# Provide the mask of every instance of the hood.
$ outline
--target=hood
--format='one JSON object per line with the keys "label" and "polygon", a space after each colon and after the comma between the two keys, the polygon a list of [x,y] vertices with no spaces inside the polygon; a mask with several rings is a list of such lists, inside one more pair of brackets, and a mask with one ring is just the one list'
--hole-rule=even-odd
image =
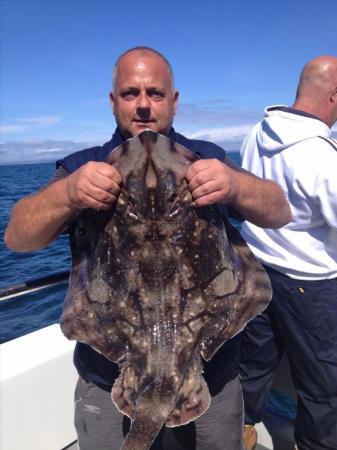
{"label": "hood", "polygon": [[279,151],[307,139],[318,136],[330,136],[330,128],[318,118],[313,116],[282,105],[272,106],[265,109],[265,117],[262,121],[257,134],[257,140],[259,145],[266,151]]}

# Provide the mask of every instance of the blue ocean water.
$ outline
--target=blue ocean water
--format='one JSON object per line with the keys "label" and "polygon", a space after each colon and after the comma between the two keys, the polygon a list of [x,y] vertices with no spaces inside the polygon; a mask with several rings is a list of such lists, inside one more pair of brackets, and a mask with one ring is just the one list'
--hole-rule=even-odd
{"label": "blue ocean water", "polygon": [[[0,288],[37,278],[56,272],[68,270],[70,266],[70,256],[67,236],[63,235],[45,249],[27,253],[15,253],[6,248],[3,241],[3,236],[13,204],[22,197],[35,192],[48,182],[54,172],[55,164],[51,163],[41,164],[5,165],[0,166],[0,176],[1,184],[0,197],[1,201],[0,216],[0,231],[1,235],[0,246]],[[66,290],[66,285],[56,287],[14,298],[0,303],[1,326],[0,331],[0,342],[5,342],[58,321],[60,316],[62,304]]]}

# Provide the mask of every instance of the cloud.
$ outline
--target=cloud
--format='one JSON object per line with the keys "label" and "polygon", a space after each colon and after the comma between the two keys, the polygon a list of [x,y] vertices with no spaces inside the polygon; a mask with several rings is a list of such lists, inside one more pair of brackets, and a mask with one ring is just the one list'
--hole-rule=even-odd
{"label": "cloud", "polygon": [[234,108],[228,105],[226,101],[222,99],[212,99],[195,104],[189,103],[182,103],[179,108],[176,118],[175,125],[177,129],[190,138],[208,140],[215,142],[222,146],[227,150],[238,151],[244,138],[250,129],[262,118],[263,112],[254,110]]}
{"label": "cloud", "polygon": [[0,162],[3,164],[18,163],[54,161],[69,154],[94,145],[92,142],[77,142],[69,140],[68,141],[48,140],[33,140],[31,141],[8,141],[4,143],[0,143]]}
{"label": "cloud", "polygon": [[23,131],[27,129],[28,128],[24,125],[13,124],[9,125],[0,125],[0,132],[3,134],[11,133],[15,133]]}
{"label": "cloud", "polygon": [[261,118],[263,111],[259,111],[247,109],[234,108],[228,105],[226,101],[222,99],[212,99],[197,103],[183,103],[179,105],[178,111],[176,117],[176,121],[184,125],[187,125],[189,128],[199,126],[208,127],[213,126],[217,128],[229,125],[230,124],[236,126],[245,123],[254,123]]}
{"label": "cloud", "polygon": [[57,116],[38,116],[40,117],[18,118],[12,119],[11,123],[0,126],[0,133],[5,134],[16,133],[26,131],[33,128],[42,128],[50,126],[60,122],[61,118]]}
{"label": "cloud", "polygon": [[231,126],[219,128],[212,128],[202,129],[195,132],[191,132],[187,131],[183,134],[192,139],[199,139],[212,141],[217,143],[221,143],[229,150],[238,150],[243,140],[249,131],[252,127],[252,123],[247,125],[235,126]]}

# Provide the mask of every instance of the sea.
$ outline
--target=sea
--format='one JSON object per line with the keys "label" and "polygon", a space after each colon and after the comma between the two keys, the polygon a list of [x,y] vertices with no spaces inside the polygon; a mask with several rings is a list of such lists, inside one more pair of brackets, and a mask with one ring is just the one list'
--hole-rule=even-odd
{"label": "sea", "polygon": [[[36,192],[48,183],[54,173],[55,163],[43,163],[8,165],[0,165],[0,198],[1,202],[0,215],[0,290],[32,280],[70,269],[71,260],[68,239],[68,235],[61,235],[54,243],[43,249],[26,253],[18,253],[8,250],[4,244],[3,237],[14,203],[23,197]],[[67,287],[67,282],[39,291],[27,294],[0,302],[0,344],[9,341],[55,323],[59,322]],[[288,420],[294,420],[295,416],[296,405],[292,399],[279,392],[272,392],[268,400],[267,409],[277,415]],[[240,166],[240,153],[232,152],[227,155]],[[241,223],[234,221],[233,224],[239,229]]]}
{"label": "sea", "polygon": [[[39,164],[0,165],[0,182],[1,186],[0,193],[1,206],[0,211],[0,232],[1,236],[0,247],[0,289],[15,285],[55,273],[69,270],[71,260],[67,235],[62,235],[52,244],[41,250],[24,253],[12,252],[5,247],[3,237],[13,205],[18,199],[35,192],[48,183],[54,172],[55,168],[55,163],[37,163]],[[62,304],[68,286],[64,284],[0,302],[0,343],[8,341],[59,321]]]}

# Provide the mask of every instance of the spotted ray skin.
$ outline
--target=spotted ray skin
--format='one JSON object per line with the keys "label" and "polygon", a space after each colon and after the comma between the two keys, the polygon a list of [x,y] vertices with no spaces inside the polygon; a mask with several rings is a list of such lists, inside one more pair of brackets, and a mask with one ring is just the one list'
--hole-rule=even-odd
{"label": "spotted ray skin", "polygon": [[185,178],[186,170],[198,157],[187,149],[163,136],[147,130],[118,147],[110,153],[107,162],[115,166],[122,177],[122,190],[115,205],[108,211],[83,210],[80,214],[71,242],[73,257],[69,289],[65,301],[61,322],[62,331],[69,338],[86,343],[120,366],[121,372],[112,389],[112,399],[120,411],[131,418],[132,424],[121,450],[147,450],[164,424],[174,426],[185,424],[203,414],[209,406],[210,397],[206,382],[203,378],[201,356],[209,361],[220,346],[244,328],[245,324],[267,306],[271,296],[269,279],[239,234],[221,215],[216,206],[195,208]]}

